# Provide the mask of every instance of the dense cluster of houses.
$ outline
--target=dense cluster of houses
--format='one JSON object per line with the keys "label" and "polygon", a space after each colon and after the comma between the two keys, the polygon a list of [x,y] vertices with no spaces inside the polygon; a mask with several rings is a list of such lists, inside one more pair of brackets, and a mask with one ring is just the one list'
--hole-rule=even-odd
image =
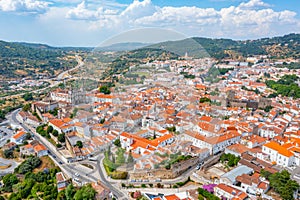
{"label": "dense cluster of houses", "polygon": [[[265,74],[269,74],[268,79],[277,80],[285,74],[300,74],[284,68],[279,69],[268,63],[256,64],[252,66],[247,63],[231,62],[224,64],[217,65],[217,69],[226,68],[233,69],[214,78],[220,79],[218,83],[206,83],[201,76],[209,71],[210,62],[205,59],[190,59],[174,61],[156,61],[147,65],[169,67],[171,72],[156,75],[146,79],[143,85],[128,87],[119,93],[103,94],[98,91],[87,92],[59,89],[52,91],[48,99],[33,103],[32,111],[36,112],[42,122],[38,120],[28,112],[20,112],[18,118],[24,122],[35,127],[44,122],[66,138],[66,148],[69,152],[67,161],[87,158],[104,149],[118,138],[127,155],[131,153],[135,160],[134,169],[153,169],[164,160],[163,154],[180,153],[197,157],[202,160],[225,151],[241,157],[238,173],[232,172],[215,187],[215,194],[220,197],[245,199],[248,193],[265,193],[269,187],[269,183],[259,178],[259,169],[267,169],[274,172],[273,166],[277,165],[287,167],[300,166],[300,115],[299,100],[280,96],[273,98],[266,97],[273,92],[264,84]],[[196,76],[192,79],[184,78],[182,72]],[[76,147],[77,141],[82,141],[83,148]],[[235,185],[237,181],[241,183],[240,192]],[[58,115],[49,114],[56,109]],[[16,134],[15,143],[19,140]]]}

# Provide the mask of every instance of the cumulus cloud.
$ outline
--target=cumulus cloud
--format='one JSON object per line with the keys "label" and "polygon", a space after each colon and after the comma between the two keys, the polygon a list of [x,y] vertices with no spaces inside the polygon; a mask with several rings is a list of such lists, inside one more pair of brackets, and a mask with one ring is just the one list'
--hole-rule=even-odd
{"label": "cumulus cloud", "polygon": [[88,9],[85,1],[83,1],[74,8],[68,11],[66,15],[67,18],[77,20],[97,20],[105,18],[106,15],[116,15],[118,12],[118,10],[105,9],[102,7],[100,7],[96,10],[94,10]]}
{"label": "cumulus cloud", "polygon": [[42,13],[46,11],[50,3],[45,1],[29,0],[1,0],[0,3],[0,10],[8,12],[9,11],[25,12]]}
{"label": "cumulus cloud", "polygon": [[139,0],[135,0],[119,15],[122,17],[128,17],[132,19],[140,18],[146,16],[152,15],[157,11],[158,7],[153,5],[151,1],[152,0],[145,0],[140,2]]}
{"label": "cumulus cloud", "polygon": [[[63,11],[59,11],[60,13],[67,22],[62,25],[65,31],[69,27],[74,30],[78,27],[84,27],[84,34],[91,38],[89,33],[101,35],[114,35],[133,28],[160,27],[166,28],[178,31],[190,36],[219,37],[226,37],[238,39],[245,39],[279,35],[300,30],[300,23],[296,12],[285,10],[280,11],[272,9],[272,5],[267,4],[261,0],[253,0],[245,1],[236,6],[232,6],[219,9],[211,8],[202,8],[194,6],[187,6],[179,7],[167,6],[161,7],[154,5],[151,0],[134,0],[131,4],[113,7],[112,5],[99,4],[96,6],[95,2],[86,0],[73,7],[65,7]],[[49,18],[46,12],[43,24],[47,24],[46,18]],[[53,20],[55,24],[60,20]],[[52,7],[48,12],[53,11]],[[77,36],[81,30],[78,30]]]}
{"label": "cumulus cloud", "polygon": [[138,19],[134,22],[140,25],[152,25],[159,24],[163,26],[167,24],[187,24],[185,25],[192,24],[205,25],[218,23],[220,17],[218,13],[215,9],[211,8],[204,9],[195,7],[165,7],[161,8],[151,16],[146,16]]}
{"label": "cumulus cloud", "polygon": [[270,7],[270,5],[260,0],[251,0],[247,2],[243,2],[238,6],[241,8],[246,9],[250,9],[265,8]]}

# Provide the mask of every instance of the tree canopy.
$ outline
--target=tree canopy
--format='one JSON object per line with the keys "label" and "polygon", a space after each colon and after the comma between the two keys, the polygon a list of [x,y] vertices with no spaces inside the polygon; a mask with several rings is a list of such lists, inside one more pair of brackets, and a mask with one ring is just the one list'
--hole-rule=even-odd
{"label": "tree canopy", "polygon": [[295,181],[290,179],[290,174],[287,170],[283,170],[283,171],[275,173],[269,176],[270,183],[271,187],[273,187],[276,192],[280,195],[283,200],[292,200],[294,199],[293,195],[295,191],[299,188],[299,184]]}
{"label": "tree canopy", "polygon": [[104,85],[100,87],[99,90],[100,92],[106,94],[110,94],[111,93],[110,88],[106,85]]}

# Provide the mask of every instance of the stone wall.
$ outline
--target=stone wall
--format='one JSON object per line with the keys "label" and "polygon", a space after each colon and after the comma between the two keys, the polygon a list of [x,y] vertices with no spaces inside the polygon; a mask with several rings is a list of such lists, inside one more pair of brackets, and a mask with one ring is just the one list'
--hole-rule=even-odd
{"label": "stone wall", "polygon": [[194,167],[198,164],[199,160],[199,158],[197,157],[195,157],[188,160],[177,163],[173,165],[172,166],[170,170],[168,170],[164,168],[155,169],[145,170],[135,170],[131,172],[129,172],[130,176],[130,179],[173,179],[179,176],[185,172],[189,169]]}

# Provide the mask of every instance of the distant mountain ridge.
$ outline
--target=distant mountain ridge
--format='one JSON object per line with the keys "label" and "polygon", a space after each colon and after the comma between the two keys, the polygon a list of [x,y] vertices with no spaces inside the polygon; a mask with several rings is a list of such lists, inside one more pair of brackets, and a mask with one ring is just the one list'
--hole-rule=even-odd
{"label": "distant mountain ridge", "polygon": [[[184,55],[186,51],[190,56],[200,57],[206,52],[212,57],[219,59],[231,57],[235,56],[238,57],[245,57],[255,55],[270,55],[271,57],[278,58],[291,57],[300,58],[300,34],[293,33],[286,35],[277,37],[269,38],[265,38],[253,40],[243,40],[221,39],[214,39],[199,37],[195,37],[177,41],[172,41],[164,42],[148,46],[146,47],[155,49],[160,48],[170,50],[176,52],[180,55]],[[185,45],[188,43],[193,45]]]}
{"label": "distant mountain ridge", "polygon": [[95,48],[94,50],[99,51],[129,51],[134,50],[136,49],[145,47],[150,45],[152,44],[147,43],[131,42],[126,42],[124,43],[117,43],[105,46],[100,46]]}
{"label": "distant mountain ridge", "polygon": [[[245,60],[246,56],[259,55],[267,55],[274,59],[289,58],[300,59],[300,34],[291,33],[287,35],[269,38],[265,38],[253,40],[212,39],[211,38],[195,37],[177,41],[168,41],[150,45],[145,43],[120,43],[102,47],[97,47],[96,51],[125,51],[121,59],[123,63],[129,62],[133,64],[139,62],[147,60],[176,58],[176,56],[184,56],[187,52],[189,56],[198,57],[210,56],[219,59],[234,59]],[[0,41],[0,77],[2,80],[26,77],[36,77],[43,73],[46,76],[54,76],[58,73],[71,67],[76,65],[76,60],[71,57],[80,52],[86,54],[96,49],[89,47],[53,47],[49,45],[32,43],[18,42],[10,42]],[[119,65],[118,62],[114,62],[115,67]]]}

